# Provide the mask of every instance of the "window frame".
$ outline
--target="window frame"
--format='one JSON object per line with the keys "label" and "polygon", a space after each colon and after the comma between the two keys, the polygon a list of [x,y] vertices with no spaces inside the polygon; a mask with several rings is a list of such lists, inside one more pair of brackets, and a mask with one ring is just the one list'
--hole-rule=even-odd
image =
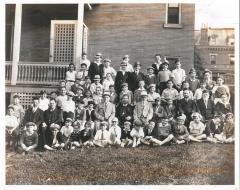
{"label": "window frame", "polygon": [[[209,55],[210,65],[216,65],[217,63],[217,55],[219,54],[214,53],[210,53]],[[215,64],[212,64],[212,61],[211,57],[214,56],[215,56]]]}
{"label": "window frame", "polygon": [[[167,28],[182,28],[182,7],[181,3],[167,3],[166,6],[165,22],[164,27]],[[179,13],[178,18],[179,16],[179,22],[177,23],[168,23],[168,15],[169,5],[172,4],[177,4],[179,9]],[[173,5],[172,7],[174,7]]]}
{"label": "window frame", "polygon": [[[234,67],[235,63],[235,56],[234,54],[228,54],[229,60],[229,65],[233,65]],[[234,59],[234,64],[231,64],[231,57],[233,57]]]}

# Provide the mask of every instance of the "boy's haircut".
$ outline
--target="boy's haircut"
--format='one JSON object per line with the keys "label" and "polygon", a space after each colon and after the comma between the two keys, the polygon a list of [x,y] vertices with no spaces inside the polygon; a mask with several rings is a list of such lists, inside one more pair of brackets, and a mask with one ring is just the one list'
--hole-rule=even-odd
{"label": "boy's haircut", "polygon": [[87,67],[87,64],[86,63],[82,63],[81,66],[82,67],[83,66]]}
{"label": "boy's haircut", "polygon": [[155,121],[151,120],[150,119],[149,124],[152,123],[156,124],[155,123]]}
{"label": "boy's haircut", "polygon": [[95,105],[94,101],[90,101],[92,100],[88,101],[88,105],[92,104]]}
{"label": "boy's haircut", "polygon": [[113,87],[115,86],[111,84],[110,86],[109,84],[109,88]]}
{"label": "boy's haircut", "polygon": [[44,90],[41,90],[40,93],[40,95],[46,94],[48,93]]}
{"label": "boy's haircut", "polygon": [[158,53],[153,56],[155,57],[160,56],[161,57],[163,56],[159,53]]}
{"label": "boy's haircut", "polygon": [[172,82],[173,84],[173,82],[171,79],[167,80],[166,84],[167,83]]}
{"label": "boy's haircut", "polygon": [[71,65],[76,66],[72,63],[70,63],[69,66],[70,68]]}
{"label": "boy's haircut", "polygon": [[54,98],[50,98],[50,101],[54,101],[56,104],[56,99]]}
{"label": "boy's haircut", "polygon": [[7,109],[10,110],[10,109],[14,110],[14,107],[10,105],[9,105]]}
{"label": "boy's haircut", "polygon": [[39,100],[39,98],[35,96],[35,97],[32,98],[33,102],[35,100]]}
{"label": "boy's haircut", "polygon": [[87,55],[87,53],[85,52],[83,52],[82,55]]}
{"label": "boy's haircut", "polygon": [[37,125],[33,122],[28,122],[27,124],[26,122],[26,127],[34,126]]}
{"label": "boy's haircut", "polygon": [[178,57],[175,62],[175,64],[181,61],[180,60]]}
{"label": "boy's haircut", "polygon": [[15,98],[19,98],[21,97],[17,94],[16,93],[13,97],[15,100]]}
{"label": "boy's haircut", "polygon": [[83,100],[78,100],[77,99],[76,104],[85,104]]}

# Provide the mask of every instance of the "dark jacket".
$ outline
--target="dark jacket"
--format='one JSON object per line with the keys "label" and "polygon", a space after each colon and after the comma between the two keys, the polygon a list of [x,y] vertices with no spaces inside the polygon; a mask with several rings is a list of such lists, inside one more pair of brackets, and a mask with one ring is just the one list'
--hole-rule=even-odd
{"label": "dark jacket", "polygon": [[207,104],[207,109],[205,104],[203,98],[202,98],[198,100],[197,101],[197,107],[199,112],[203,117],[204,120],[209,120],[213,118],[214,114],[214,102],[210,99],[208,99]]}
{"label": "dark jacket", "polygon": [[34,112],[33,113],[32,108],[29,108],[25,113],[25,115],[23,121],[23,125],[24,125],[29,122],[33,122],[35,123],[38,128],[40,125],[44,120],[44,113],[41,109],[37,108],[38,109]]}
{"label": "dark jacket", "polygon": [[53,123],[57,124],[61,126],[63,121],[63,113],[61,109],[56,108],[52,111],[49,110],[51,109],[49,109],[44,112],[44,121],[47,125],[48,127]]}
{"label": "dark jacket", "polygon": [[129,72],[125,72],[124,76],[123,73],[120,71],[118,71],[116,75],[115,81],[114,85],[116,93],[119,94],[121,92],[122,88],[122,84],[124,83],[128,83],[129,88],[131,85],[130,86],[131,80],[131,73]]}
{"label": "dark jacket", "polygon": [[102,79],[103,73],[103,64],[101,64],[99,65],[94,62],[91,62],[91,63],[88,70],[88,74],[92,82],[94,81],[95,74],[96,75],[100,75],[101,80]]}
{"label": "dark jacket", "polygon": [[139,81],[144,80],[146,83],[145,79],[146,81],[146,79],[145,75],[141,72],[140,71],[137,75],[135,72],[132,72],[131,75],[131,82],[129,88],[133,93],[137,88],[138,90],[139,86],[139,84],[138,86]]}
{"label": "dark jacket", "polygon": [[120,125],[121,125],[125,122],[123,121],[126,121],[126,117],[131,116],[132,118],[130,122],[132,123],[133,119],[133,107],[129,104],[128,104],[125,106],[124,107],[122,103],[120,104],[116,107],[116,116],[119,120]]}

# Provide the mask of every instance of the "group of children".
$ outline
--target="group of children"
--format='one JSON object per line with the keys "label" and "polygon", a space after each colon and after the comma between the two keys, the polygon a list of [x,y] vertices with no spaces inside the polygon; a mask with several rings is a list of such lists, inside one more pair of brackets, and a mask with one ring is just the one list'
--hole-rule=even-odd
{"label": "group of children", "polygon": [[[33,151],[39,146],[39,142],[43,141],[44,150],[75,149],[84,146],[93,146],[104,147],[108,146],[129,147],[136,147],[142,145],[161,146],[165,144],[182,144],[191,141],[195,142],[234,143],[234,118],[230,102],[230,92],[228,87],[224,85],[222,76],[217,78],[217,82],[213,81],[209,70],[204,71],[202,80],[197,79],[195,69],[190,69],[189,76],[185,75],[185,70],[181,68],[181,64],[179,60],[175,63],[176,68],[172,71],[168,70],[169,63],[164,57],[164,62],[161,62],[161,55],[157,54],[155,63],[147,69],[146,75],[141,72],[141,65],[138,61],[132,66],[129,62],[129,55],[124,56],[118,73],[112,68],[110,59],[104,59],[104,64],[100,63],[102,56],[99,52],[95,57],[95,61],[91,63],[84,53],[80,71],[75,71],[74,65],[70,64],[64,81],[60,81],[59,92],[53,90],[48,96],[45,90],[40,92],[40,98],[34,98],[32,106],[25,112],[20,103],[20,95],[13,96],[14,102],[8,108],[8,112],[6,116],[6,140],[8,145],[16,147],[18,151],[25,153]],[[103,108],[107,104],[106,97],[110,98],[111,111]],[[106,113],[110,114],[109,118],[105,119]]]}

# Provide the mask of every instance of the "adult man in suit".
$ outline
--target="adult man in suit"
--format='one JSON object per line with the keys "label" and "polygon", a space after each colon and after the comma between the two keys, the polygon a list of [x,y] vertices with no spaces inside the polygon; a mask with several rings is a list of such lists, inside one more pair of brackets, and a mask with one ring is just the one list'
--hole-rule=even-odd
{"label": "adult man in suit", "polygon": [[97,53],[95,56],[95,60],[96,61],[92,62],[91,63],[88,70],[88,75],[93,83],[95,75],[100,75],[101,80],[102,79],[103,73],[103,64],[101,62],[102,58],[102,54],[101,53]]}
{"label": "adult man in suit", "polygon": [[36,124],[38,131],[41,124],[44,120],[44,117],[43,116],[44,112],[38,107],[39,103],[39,99],[36,97],[34,97],[32,101],[33,104],[32,105],[28,110],[26,110],[23,121],[23,123],[24,127],[26,123],[30,122],[34,122]]}
{"label": "adult man in suit", "polygon": [[49,144],[50,137],[51,135],[51,131],[50,126],[54,124],[59,124],[57,125],[61,126],[63,122],[63,113],[61,109],[57,108],[56,100],[55,99],[51,99],[50,102],[49,109],[47,109],[44,113],[44,121],[40,128],[41,136],[40,140],[41,140],[40,144],[42,149],[42,146],[47,149],[48,149],[47,144]]}
{"label": "adult man in suit", "polygon": [[127,64],[124,62],[122,62],[121,65],[121,70],[117,72],[114,85],[115,90],[118,95],[121,92],[122,88],[122,84],[124,83],[128,83],[128,87],[132,81],[131,80],[131,73],[126,71]]}
{"label": "adult man in suit", "polygon": [[185,89],[183,92],[183,94],[184,98],[180,99],[178,102],[178,110],[181,114],[182,113],[186,115],[185,125],[188,127],[191,120],[191,115],[193,112],[197,112],[197,106],[194,100],[192,100],[189,98],[189,94],[190,94],[189,90]]}
{"label": "adult man in suit", "polygon": [[97,120],[103,121],[107,121],[110,125],[112,120],[115,116],[115,105],[110,102],[110,93],[106,91],[103,95],[104,101],[103,103],[98,104],[96,108],[94,113]]}
{"label": "adult man in suit", "polygon": [[200,114],[202,115],[204,122],[208,122],[207,121],[212,119],[214,115],[214,101],[213,101],[209,98],[210,94],[209,96],[209,91],[207,90],[203,90],[202,98],[198,100],[197,100],[196,104],[197,102],[197,107]]}
{"label": "adult man in suit", "polygon": [[135,91],[139,86],[138,87],[139,81],[143,81],[141,80],[145,81],[146,79],[145,75],[141,72],[140,71],[141,67],[141,63],[138,61],[136,61],[134,65],[134,72],[131,73],[132,80],[131,81],[130,86],[129,86],[131,91],[134,92],[135,92]]}
{"label": "adult man in suit", "polygon": [[130,121],[132,124],[133,118],[133,109],[132,105],[129,104],[129,99],[128,94],[124,94],[122,97],[121,102],[116,108],[116,117],[118,118],[120,126],[123,127],[124,122],[126,121]]}
{"label": "adult man in suit", "polygon": [[152,104],[148,102],[147,101],[147,93],[146,91],[142,91],[140,95],[141,95],[141,101],[137,103],[134,109],[133,118],[134,116],[134,124],[143,127],[147,127],[149,120],[151,120],[153,116],[153,111]]}

